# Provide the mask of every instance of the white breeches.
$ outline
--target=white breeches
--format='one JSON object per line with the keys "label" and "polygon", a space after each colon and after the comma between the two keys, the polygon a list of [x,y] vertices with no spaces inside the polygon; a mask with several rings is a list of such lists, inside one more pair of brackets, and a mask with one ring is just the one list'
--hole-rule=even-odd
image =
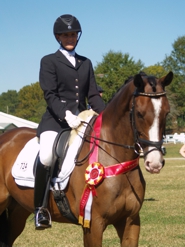
{"label": "white breeches", "polygon": [[46,131],[42,133],[41,132],[40,139],[40,161],[43,165],[47,166],[51,166],[52,162],[52,155],[53,145],[56,137],[58,133],[54,131]]}

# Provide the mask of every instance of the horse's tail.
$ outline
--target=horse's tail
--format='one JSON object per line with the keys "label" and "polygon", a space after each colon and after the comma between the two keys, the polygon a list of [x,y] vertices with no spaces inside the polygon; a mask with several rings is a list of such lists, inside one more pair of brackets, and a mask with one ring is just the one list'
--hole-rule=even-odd
{"label": "horse's tail", "polygon": [[0,247],[4,247],[7,246],[8,238],[8,220],[7,211],[5,210],[0,216]]}

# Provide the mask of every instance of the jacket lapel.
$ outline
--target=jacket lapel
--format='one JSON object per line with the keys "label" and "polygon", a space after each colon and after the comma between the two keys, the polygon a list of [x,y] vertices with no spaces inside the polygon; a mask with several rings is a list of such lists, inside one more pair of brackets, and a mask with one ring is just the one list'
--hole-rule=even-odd
{"label": "jacket lapel", "polygon": [[79,55],[77,54],[75,54],[76,64],[75,68],[64,55],[59,51],[58,49],[56,53],[55,53],[57,58],[59,61],[59,62],[63,63],[72,68],[77,70],[81,65],[83,62],[83,61]]}
{"label": "jacket lapel", "polygon": [[75,68],[77,69],[82,65],[83,61],[79,55],[77,54],[75,54],[76,64]]}
{"label": "jacket lapel", "polygon": [[62,53],[63,52],[60,52],[59,50],[55,53],[57,58],[59,62],[63,63],[70,67],[74,68],[74,67],[69,61]]}

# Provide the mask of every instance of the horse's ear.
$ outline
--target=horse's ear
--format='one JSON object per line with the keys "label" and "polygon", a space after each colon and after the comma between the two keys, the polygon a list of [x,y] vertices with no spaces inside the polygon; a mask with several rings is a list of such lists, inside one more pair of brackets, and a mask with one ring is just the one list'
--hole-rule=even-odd
{"label": "horse's ear", "polygon": [[134,83],[135,87],[140,88],[140,89],[143,88],[144,83],[142,78],[140,74],[138,74],[134,76]]}
{"label": "horse's ear", "polygon": [[163,87],[167,86],[172,82],[173,78],[173,73],[171,70],[168,74],[160,79],[163,86]]}

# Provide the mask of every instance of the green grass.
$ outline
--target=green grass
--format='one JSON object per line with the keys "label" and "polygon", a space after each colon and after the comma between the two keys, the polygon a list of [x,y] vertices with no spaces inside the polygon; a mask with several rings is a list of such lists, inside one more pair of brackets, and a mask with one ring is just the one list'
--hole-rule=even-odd
{"label": "green grass", "polygon": [[185,220],[184,189],[184,179],[185,167],[184,160],[174,160],[172,161],[168,160],[160,175],[153,175],[149,174],[144,171],[143,172],[147,185],[144,203],[140,213],[141,217],[141,223],[140,246],[145,247],[145,246],[160,247],[185,247],[185,235],[184,224]]}
{"label": "green grass", "polygon": [[[154,175],[146,172],[143,163],[143,159],[141,159],[140,165],[147,184],[144,203],[140,213],[141,219],[141,230],[140,234],[139,247],[185,247],[185,197],[184,193],[185,189],[185,159],[175,159],[171,160],[168,158],[182,158],[179,153],[179,150],[182,144],[164,144],[167,150],[166,159],[166,163],[160,174]],[[14,247],[47,247],[51,246],[58,247],[83,247],[82,236],[82,232],[81,227],[68,224],[53,223],[52,229],[41,231],[35,231],[34,229],[33,214],[28,220],[24,231],[20,237],[15,242]],[[104,234],[103,243],[103,247],[115,247],[119,246],[119,241],[116,232],[112,226],[108,226]]]}
{"label": "green grass", "polygon": [[164,142],[164,146],[166,147],[166,152],[167,152],[165,156],[167,158],[175,158],[173,157],[177,158],[175,157],[179,158],[183,158],[182,157],[179,153],[179,151],[182,146],[183,145],[179,143],[177,144],[170,143],[166,144]]}

